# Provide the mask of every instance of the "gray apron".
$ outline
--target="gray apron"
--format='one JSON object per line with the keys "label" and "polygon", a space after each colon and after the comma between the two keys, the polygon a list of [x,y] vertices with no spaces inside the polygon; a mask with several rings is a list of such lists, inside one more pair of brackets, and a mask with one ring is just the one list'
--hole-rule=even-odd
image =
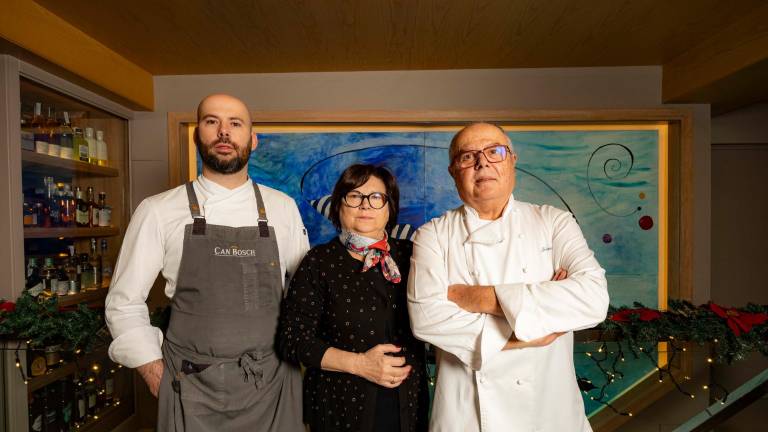
{"label": "gray apron", "polygon": [[184,243],[176,290],[171,302],[171,318],[162,348],[165,367],[159,391],[158,431],[244,431],[299,432],[304,430],[301,418],[301,379],[298,368],[278,360],[273,349],[283,280],[274,228],[268,225],[265,208],[258,187],[254,184],[259,213],[258,225],[238,228],[207,224],[201,213],[192,183],[187,183],[187,190],[193,222],[185,227]]}

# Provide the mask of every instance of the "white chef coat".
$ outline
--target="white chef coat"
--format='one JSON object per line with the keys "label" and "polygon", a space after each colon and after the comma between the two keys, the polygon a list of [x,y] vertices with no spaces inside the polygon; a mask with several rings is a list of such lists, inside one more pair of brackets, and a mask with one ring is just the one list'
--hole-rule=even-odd
{"label": "white chef coat", "polygon": [[[185,225],[193,223],[186,189],[183,185],[144,200],[135,211],[127,230],[105,303],[106,322],[114,339],[108,350],[112,360],[128,367],[136,367],[161,358],[162,331],[150,325],[146,299],[159,271],[166,280],[165,293],[170,299],[174,296],[182,252]],[[251,180],[234,189],[228,189],[200,175],[193,183],[203,216],[209,224],[237,227],[258,225],[257,203]],[[274,227],[279,251],[281,271],[288,280],[309,248],[308,239],[297,206],[291,197],[274,189],[259,184],[270,226]]]}
{"label": "white chef coat", "polygon": [[[605,273],[594,257],[572,215],[550,206],[541,206],[515,201],[512,195],[499,220],[482,221],[475,210],[465,205],[425,224],[415,234],[408,288],[408,304],[413,332],[417,337],[438,347],[438,375],[430,425],[430,431],[489,432],[543,431],[548,432],[591,431],[576,380],[573,359],[573,331],[592,327],[605,319],[609,302]],[[493,285],[505,317],[465,312],[447,298],[447,289],[450,284]],[[539,338],[554,332],[568,332],[548,346],[501,351],[513,331],[518,339],[525,341]],[[569,277],[561,281],[550,281],[556,268],[566,269]]]}

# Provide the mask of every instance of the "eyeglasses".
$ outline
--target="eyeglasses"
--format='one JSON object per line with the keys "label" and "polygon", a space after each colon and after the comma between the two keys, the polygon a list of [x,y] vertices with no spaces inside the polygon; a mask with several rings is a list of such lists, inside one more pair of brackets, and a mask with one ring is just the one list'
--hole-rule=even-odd
{"label": "eyeglasses", "polygon": [[343,198],[344,202],[348,207],[357,208],[363,204],[363,201],[367,199],[371,208],[376,209],[382,209],[387,203],[389,198],[386,194],[377,192],[372,193],[367,195],[355,190],[354,190],[347,193]]}
{"label": "eyeglasses", "polygon": [[486,147],[481,150],[471,150],[458,153],[452,162],[460,168],[465,168],[473,166],[477,163],[480,153],[484,155],[488,162],[493,163],[498,163],[504,161],[511,152],[511,150],[507,145],[495,144],[490,146]]}

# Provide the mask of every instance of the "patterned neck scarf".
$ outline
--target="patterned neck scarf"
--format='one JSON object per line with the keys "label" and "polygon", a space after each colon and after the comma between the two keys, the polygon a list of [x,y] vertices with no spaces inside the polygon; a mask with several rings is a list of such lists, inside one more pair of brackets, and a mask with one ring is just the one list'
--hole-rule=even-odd
{"label": "patterned neck scarf", "polygon": [[386,280],[395,283],[400,283],[401,279],[401,275],[398,267],[394,260],[390,255],[387,234],[383,239],[379,240],[366,237],[344,230],[342,230],[339,236],[340,241],[349,251],[364,256],[364,263],[362,272],[364,272],[380,263],[382,272]]}

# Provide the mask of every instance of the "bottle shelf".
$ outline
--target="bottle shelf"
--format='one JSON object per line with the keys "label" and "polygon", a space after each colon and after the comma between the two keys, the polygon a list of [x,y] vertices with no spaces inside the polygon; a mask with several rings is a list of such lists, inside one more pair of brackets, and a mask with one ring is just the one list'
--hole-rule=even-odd
{"label": "bottle shelf", "polygon": [[27,386],[28,395],[35,391],[59,380],[75,373],[84,365],[89,365],[93,362],[105,359],[107,356],[107,348],[105,347],[79,357],[74,360],[67,362],[43,375],[29,378]]}
{"label": "bottle shelf", "polygon": [[90,304],[95,303],[103,303],[104,300],[108,292],[109,285],[103,285],[101,288],[89,291],[85,291],[75,294],[57,297],[57,303],[59,307],[66,307],[76,305],[82,303],[86,303]]}
{"label": "bottle shelf", "polygon": [[132,407],[125,404],[116,404],[109,407],[104,408],[97,412],[95,417],[91,417],[87,422],[76,429],[79,432],[87,432],[101,430],[110,430],[119,424],[133,412]]}
{"label": "bottle shelf", "polygon": [[31,239],[54,238],[74,238],[97,237],[108,237],[121,234],[119,228],[115,227],[96,227],[92,228],[82,227],[60,227],[50,228],[24,227],[24,239]]}
{"label": "bottle shelf", "polygon": [[101,177],[119,177],[120,173],[118,169],[96,165],[76,160],[72,160],[36,153],[25,149],[22,153],[22,167],[25,172],[37,174],[43,176],[66,177],[71,177],[74,173],[82,176]]}

